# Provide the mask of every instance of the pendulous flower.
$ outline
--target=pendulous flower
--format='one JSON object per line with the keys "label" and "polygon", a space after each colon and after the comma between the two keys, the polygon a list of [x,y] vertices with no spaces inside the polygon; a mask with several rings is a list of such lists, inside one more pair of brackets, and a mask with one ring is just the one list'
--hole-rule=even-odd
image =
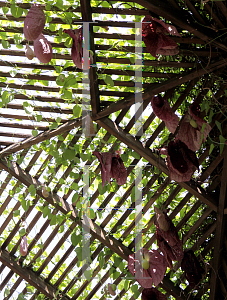
{"label": "pendulous flower", "polygon": [[167,267],[167,263],[163,255],[162,255],[156,250],[149,250],[145,248],[143,250],[139,250],[141,257],[144,257],[149,263],[148,268],[143,265],[142,261],[135,259],[136,255],[136,254],[129,255],[128,260],[128,268],[130,272],[140,284],[142,287],[147,288],[151,288],[153,284],[156,286],[163,280]]}
{"label": "pendulous flower", "polygon": [[157,117],[164,121],[167,128],[171,133],[174,133],[177,127],[179,122],[179,118],[172,110],[172,109],[167,101],[160,95],[156,96],[154,96],[151,101],[151,106],[152,104],[153,111]]}
{"label": "pendulous flower", "polygon": [[181,123],[177,136],[177,138],[186,144],[191,151],[196,151],[200,149],[202,143],[206,141],[208,135],[211,129],[211,127],[206,121],[199,117],[200,113],[201,110],[199,105],[193,103],[190,107],[183,120]]}
{"label": "pendulous flower", "polygon": [[[181,141],[177,139],[174,141],[170,141],[168,145],[167,152],[167,165],[169,172],[170,179],[179,182],[183,182],[190,181],[191,177],[195,170],[195,168],[199,169],[199,163],[195,153],[191,150]],[[164,153],[163,148],[162,148],[160,153]]]}
{"label": "pendulous flower", "polygon": [[115,153],[103,152],[101,153],[97,151],[92,152],[99,160],[101,164],[101,170],[102,186],[104,186],[106,181],[110,184],[110,178],[115,178],[118,184],[118,185],[122,185],[126,183],[127,177],[127,169],[126,169],[122,160],[119,154],[120,153]]}
{"label": "pendulous flower", "polygon": [[179,53],[179,49],[177,43],[173,40],[167,34],[175,35],[181,37],[181,36],[177,31],[177,30],[174,26],[167,24],[160,20],[147,15],[143,20],[142,23],[142,33],[143,39],[149,53],[153,56],[157,58],[157,54],[168,55],[175,55]]}
{"label": "pendulous flower", "polygon": [[184,254],[183,253],[183,245],[181,240],[180,240],[176,229],[172,222],[165,212],[163,212],[155,206],[156,218],[154,222],[156,227],[156,232],[157,244],[162,252],[168,264],[169,268],[173,269],[172,268],[172,261],[178,261],[182,260]]}

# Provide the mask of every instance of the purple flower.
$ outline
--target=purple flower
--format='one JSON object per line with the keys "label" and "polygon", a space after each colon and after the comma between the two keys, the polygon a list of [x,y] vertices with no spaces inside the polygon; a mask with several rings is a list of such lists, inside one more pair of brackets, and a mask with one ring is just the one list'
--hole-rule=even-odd
{"label": "purple flower", "polygon": [[169,267],[172,269],[172,261],[177,261],[182,260],[184,254],[183,253],[183,248],[182,241],[180,240],[176,229],[172,222],[165,212],[163,212],[155,206],[156,217],[155,224],[156,228],[156,232],[157,244],[162,252],[167,262]]}
{"label": "purple flower", "polygon": [[[75,30],[69,29],[64,30],[64,32],[68,34],[73,38],[73,42],[71,52],[72,59],[77,68],[82,69],[83,69],[82,65],[83,59],[83,50],[82,46],[83,42],[82,37],[82,27],[80,28]],[[87,49],[85,53],[89,55],[89,51]],[[91,56],[90,62],[93,63],[93,59]]]}
{"label": "purple flower", "polygon": [[151,106],[152,104],[153,111],[157,117],[164,121],[167,128],[170,132],[174,133],[178,125],[179,121],[179,119],[177,115],[172,111],[172,109],[169,104],[162,96],[158,95],[159,96],[154,96],[151,101]]}
{"label": "purple flower", "polygon": [[163,255],[162,255],[156,250],[149,250],[145,248],[143,250],[139,250],[142,258],[142,256],[149,262],[149,266],[145,269],[142,264],[142,262],[137,259],[135,259],[136,254],[129,255],[128,260],[128,268],[131,274],[136,277],[135,279],[139,282],[142,287],[147,288],[151,288],[153,284],[156,286],[163,280],[167,267],[167,263]]}
{"label": "purple flower", "polygon": [[[198,104],[193,103],[190,107],[183,120],[180,126],[177,136],[177,138],[186,144],[191,151],[196,151],[200,149],[202,143],[206,141],[208,135],[211,129],[211,126],[204,120],[199,117],[200,112],[200,108]],[[205,126],[203,130],[203,133],[202,131],[202,127]]]}
{"label": "purple flower", "polygon": [[123,161],[118,153],[113,153],[105,152],[101,153],[97,151],[92,152],[99,160],[101,164],[101,170],[102,186],[104,187],[106,180],[109,184],[110,182],[110,178],[115,178],[118,184],[118,185],[122,185],[126,183],[127,177],[127,170],[124,165]]}
{"label": "purple flower", "polygon": [[[179,182],[183,182],[190,181],[191,177],[195,170],[195,168],[199,169],[199,163],[197,158],[194,152],[187,147],[184,143],[177,139],[174,141],[170,141],[168,145],[167,152],[167,165],[169,172],[170,179]],[[162,152],[163,154],[163,149]]]}
{"label": "purple flower", "polygon": [[168,55],[175,55],[179,53],[179,51],[177,43],[170,38],[170,37],[166,35],[169,34],[175,35],[181,37],[181,36],[177,31],[177,30],[174,26],[167,24],[160,20],[147,15],[143,20],[142,27],[142,33],[143,39],[149,53],[153,56],[157,58],[157,54]]}
{"label": "purple flower", "polygon": [[190,286],[193,288],[199,283],[202,278],[202,274],[204,273],[204,269],[201,266],[197,258],[194,254],[192,250],[188,250],[184,252],[184,257],[181,263],[181,268],[184,272],[185,270],[185,276],[188,281]]}

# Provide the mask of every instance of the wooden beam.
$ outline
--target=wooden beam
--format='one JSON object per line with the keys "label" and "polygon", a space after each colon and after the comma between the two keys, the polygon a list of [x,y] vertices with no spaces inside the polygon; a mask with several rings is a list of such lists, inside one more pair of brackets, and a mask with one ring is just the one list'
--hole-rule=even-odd
{"label": "wooden beam", "polygon": [[[4,160],[0,161],[0,162],[0,168],[1,168],[8,172],[22,183],[28,187],[33,184],[36,190],[36,194],[45,199],[49,203],[64,214],[69,216],[70,219],[78,223],[78,214],[74,207],[62,198],[55,193],[53,193],[47,197],[43,197],[41,188],[43,184],[22,169],[20,167],[17,163]],[[82,225],[88,230],[93,237],[97,239],[106,246],[113,251],[126,260],[131,253],[130,249],[123,245],[123,244],[113,237],[108,236],[108,235],[101,227],[97,225],[90,218],[88,227],[87,224],[84,220],[81,220]]]}
{"label": "wooden beam", "polygon": [[[18,275],[29,283],[46,296],[52,299],[56,297],[56,292],[59,290],[48,283],[47,283],[33,272],[33,271],[25,267],[22,267],[19,261],[15,261],[17,257],[10,255],[7,251],[0,248],[0,261]],[[60,299],[64,300],[68,300],[71,299],[67,296],[64,296]]]}
{"label": "wooden beam", "polygon": [[210,288],[210,295],[209,299],[212,300],[219,298],[217,293],[218,291],[218,287],[217,289],[218,282],[220,263],[220,258],[222,253],[222,247],[224,240],[224,226],[225,220],[224,209],[227,202],[227,180],[226,182],[227,174],[227,152],[225,152],[224,158],[222,175],[221,180],[221,186],[219,199],[219,203],[217,213],[217,224],[215,236],[215,244],[213,258],[212,271],[211,275]]}
{"label": "wooden beam", "polygon": [[[154,84],[150,87],[146,89],[144,93],[142,95],[143,101],[147,101],[151,99],[153,95],[160,93],[175,87],[199,77],[209,73],[222,67],[227,65],[227,61],[226,59],[222,59],[222,60],[216,62],[208,66],[210,67],[197,69],[189,72],[185,72],[184,74],[179,74],[168,80],[162,83]],[[112,104],[108,107],[99,112],[97,115],[93,115],[94,119],[99,119],[103,117],[107,116],[114,112],[115,112],[124,108],[130,107],[135,101],[135,95],[133,94],[124,99],[119,101],[116,103]]]}
{"label": "wooden beam", "polygon": [[[151,150],[147,147],[143,147],[142,143],[126,132],[120,127],[108,118],[104,118],[96,121],[96,122],[110,133],[127,145],[129,147],[135,151],[153,165],[166,174],[169,175],[169,172],[163,159],[160,158],[154,155]],[[181,186],[187,190],[196,197],[206,204],[215,211],[217,211],[217,206],[216,202],[203,188],[192,181],[188,182],[183,182],[177,183]]]}
{"label": "wooden beam", "polygon": [[227,46],[219,42],[215,39],[215,35],[212,29],[206,27],[205,29],[202,25],[198,24],[200,23],[195,23],[193,19],[190,14],[183,10],[182,9],[180,14],[179,11],[175,9],[169,4],[165,1],[161,0],[151,0],[153,1],[145,0],[137,0],[137,3],[148,9],[150,11],[169,20],[183,29],[187,30],[191,33],[200,38],[208,43],[212,44],[226,51],[227,51]]}
{"label": "wooden beam", "polygon": [[0,159],[5,157],[12,153],[14,153],[20,150],[28,148],[43,141],[51,138],[71,130],[82,125],[82,119],[80,118],[75,120],[71,120],[67,122],[55,129],[46,131],[34,137],[33,136],[18,143],[16,143],[0,151]]}

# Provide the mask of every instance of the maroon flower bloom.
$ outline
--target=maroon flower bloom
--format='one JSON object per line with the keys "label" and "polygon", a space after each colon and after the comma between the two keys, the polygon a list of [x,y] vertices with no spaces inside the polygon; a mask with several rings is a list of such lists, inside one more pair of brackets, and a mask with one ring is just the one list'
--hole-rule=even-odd
{"label": "maroon flower bloom", "polygon": [[[72,59],[77,68],[81,69],[83,68],[82,65],[83,52],[82,43],[83,43],[82,38],[82,27],[80,28],[75,30],[69,29],[63,31],[68,34],[73,38],[73,42],[71,52]],[[91,63],[93,62],[93,58],[91,56]],[[88,49],[86,53],[89,55],[89,52]]]}
{"label": "maroon flower bloom", "polygon": [[190,181],[191,177],[194,172],[194,167],[199,168],[199,163],[197,158],[194,152],[187,147],[184,143],[179,140],[177,140],[169,142],[168,147],[167,162],[167,166],[169,170],[169,175],[171,180],[176,180],[174,181],[181,182]]}
{"label": "maroon flower bloom", "polygon": [[159,96],[154,96],[151,101],[151,106],[152,104],[153,111],[157,117],[164,121],[167,128],[170,132],[174,133],[177,127],[179,122],[179,118],[178,117],[172,110],[172,109],[169,104],[162,96],[158,95]]}
{"label": "maroon flower bloom", "polygon": [[194,254],[192,250],[188,250],[184,252],[184,257],[181,263],[181,268],[184,272],[185,270],[185,276],[188,281],[190,286],[193,288],[199,283],[202,278],[202,276],[204,272],[204,270],[200,264],[197,258]]}
{"label": "maroon flower bloom", "polygon": [[97,151],[92,152],[99,160],[101,164],[101,170],[102,186],[104,186],[107,180],[109,184],[110,182],[110,178],[115,178],[118,184],[118,185],[122,185],[126,183],[127,177],[127,169],[126,169],[122,160],[119,154],[105,152],[101,153]]}
{"label": "maroon flower bloom", "polygon": [[[190,106],[188,113],[187,112],[180,126],[177,136],[177,138],[186,144],[191,151],[196,151],[200,149],[202,143],[206,141],[208,135],[211,129],[211,126],[205,121],[199,117],[200,111],[200,107],[194,103]],[[203,123],[205,127],[204,128],[202,133],[202,131]]]}
{"label": "maroon flower bloom", "polygon": [[136,254],[129,255],[128,260],[128,268],[131,274],[136,277],[135,279],[139,282],[142,287],[147,288],[151,288],[153,284],[153,282],[156,287],[163,279],[166,271],[167,265],[167,263],[163,255],[162,255],[156,250],[149,250],[144,248],[143,251],[139,249],[141,256],[142,256],[147,260],[149,261],[149,267],[148,269],[144,269],[142,265],[142,262],[137,259],[135,259]]}
{"label": "maroon flower bloom", "polygon": [[167,297],[155,288],[147,288],[142,291],[142,300],[167,300]]}
{"label": "maroon flower bloom", "polygon": [[166,24],[162,21],[156,18],[152,18],[151,16],[145,16],[145,17],[142,22],[142,33],[143,39],[149,53],[153,56],[157,58],[156,54],[169,55],[175,55],[179,53],[179,51],[177,43],[170,38],[167,34],[170,34],[182,37],[181,36],[177,31],[177,30],[174,26],[167,24]]}
{"label": "maroon flower bloom", "polygon": [[[172,270],[172,261],[177,261],[182,260],[184,254],[183,253],[183,248],[182,241],[180,241],[177,231],[175,227],[170,219],[165,212],[163,212],[155,206],[156,217],[155,224],[157,230],[156,231],[157,244],[162,252],[168,264],[168,265]],[[165,219],[162,218],[164,217]]]}

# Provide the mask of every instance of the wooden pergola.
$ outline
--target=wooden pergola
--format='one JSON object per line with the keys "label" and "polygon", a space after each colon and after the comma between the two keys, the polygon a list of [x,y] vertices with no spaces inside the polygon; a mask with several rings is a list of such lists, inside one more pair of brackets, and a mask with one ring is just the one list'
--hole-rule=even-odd
{"label": "wooden pergola", "polygon": [[[30,61],[26,58],[24,50],[26,43],[23,34],[23,23],[27,12],[33,3],[20,3],[0,2],[1,13],[0,82],[1,93],[0,166],[0,299],[60,299],[64,300],[85,299],[141,299],[142,288],[135,280],[129,279],[127,267],[128,256],[133,253],[135,245],[135,185],[136,171],[139,167],[142,173],[141,192],[143,207],[143,247],[157,249],[154,222],[155,217],[154,206],[166,209],[182,240],[184,249],[192,249],[205,270],[201,281],[193,290],[188,284],[180,267],[180,262],[174,262],[173,270],[168,269],[164,278],[157,288],[170,299],[184,300],[195,299],[227,299],[227,243],[225,225],[227,211],[226,194],[227,162],[226,97],[227,35],[227,1],[179,0],[96,1],[80,0],[80,3],[59,1],[42,4],[47,20],[43,33],[49,40],[53,48],[53,60],[48,64],[41,64],[36,57]],[[152,111],[150,102],[152,97],[161,93],[181,119],[193,101],[199,103],[212,129],[206,141],[196,153],[201,166],[189,182],[171,182],[164,158],[155,150],[175,138]],[[142,101],[135,102],[138,75],[136,65],[139,61],[136,45],[136,25],[147,15],[158,18],[176,27],[181,36],[171,38],[178,43],[180,51],[178,55],[152,57],[142,43],[141,90],[138,94]],[[82,70],[75,67],[71,59],[70,41],[61,29],[79,28],[83,22],[90,22],[90,49],[94,56],[93,66],[89,70],[90,105],[91,116],[98,134],[86,139],[83,133],[84,115],[81,111],[85,90]],[[114,180],[103,188],[101,184],[100,164],[92,154],[94,150],[102,152],[117,151],[120,147],[128,175],[127,183],[119,187]],[[84,187],[83,176],[85,167],[89,168],[90,176],[90,217],[87,222],[82,218]],[[90,244],[91,266],[81,263],[83,228],[90,232]],[[19,246],[24,233],[28,240],[28,252],[25,258],[21,256]],[[117,285],[116,296],[105,296],[104,287],[110,282]],[[42,186],[49,187],[49,196],[43,197]],[[67,80],[61,85],[58,77],[63,74]],[[139,135],[136,128],[137,121],[142,125]],[[90,273],[83,272],[90,266]]]}

